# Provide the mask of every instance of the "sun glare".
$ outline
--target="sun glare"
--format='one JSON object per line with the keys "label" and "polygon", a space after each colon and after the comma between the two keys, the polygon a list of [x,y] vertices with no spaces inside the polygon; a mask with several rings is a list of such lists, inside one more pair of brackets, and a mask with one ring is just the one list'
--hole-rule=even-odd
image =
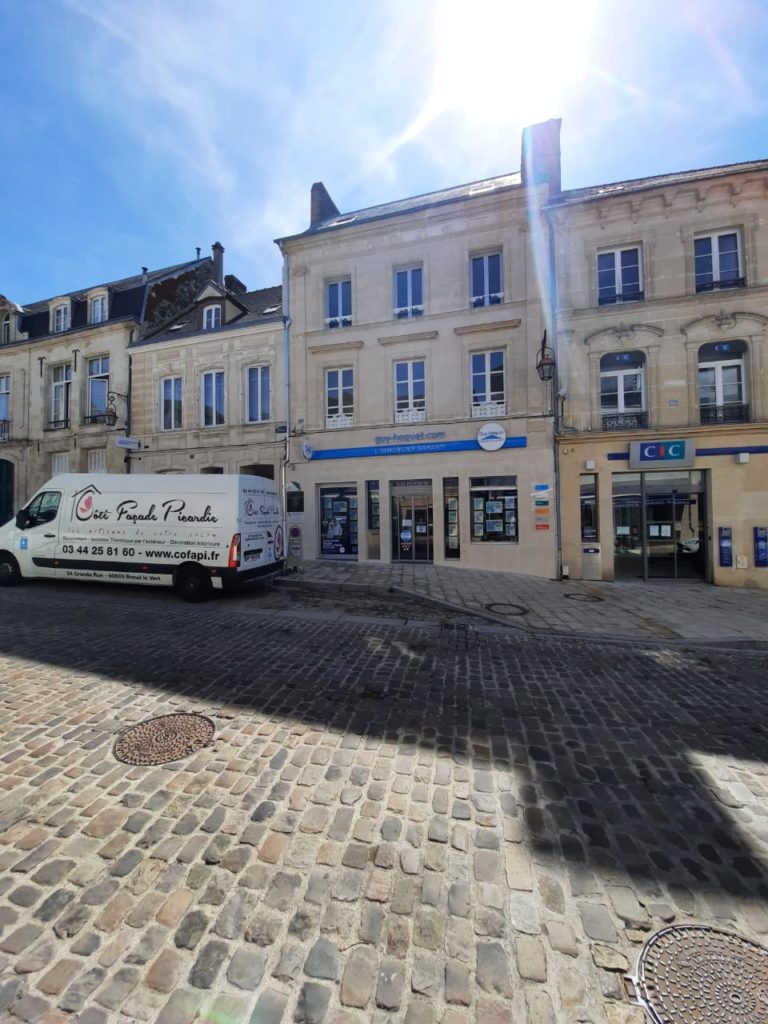
{"label": "sun glare", "polygon": [[436,6],[436,50],[434,82],[427,108],[431,117],[447,111],[458,111],[475,121],[490,124],[509,121],[531,123],[561,114],[565,96],[584,77],[587,67],[587,53],[595,0],[480,0],[473,5],[445,0]]}

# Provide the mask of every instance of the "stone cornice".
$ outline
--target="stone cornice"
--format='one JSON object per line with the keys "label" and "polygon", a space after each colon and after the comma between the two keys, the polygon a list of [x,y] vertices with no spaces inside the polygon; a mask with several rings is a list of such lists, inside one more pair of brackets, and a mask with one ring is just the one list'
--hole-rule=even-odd
{"label": "stone cornice", "polygon": [[453,328],[456,335],[465,335],[477,333],[484,333],[517,328],[522,322],[520,318],[501,321],[491,322],[486,322],[477,324],[460,326]]}
{"label": "stone cornice", "polygon": [[378,339],[378,344],[383,346],[394,345],[400,343],[427,341],[438,337],[439,332],[436,330],[431,330],[400,335],[380,337]]}
{"label": "stone cornice", "polygon": [[759,313],[738,311],[728,311],[721,309],[718,313],[696,318],[681,326],[681,332],[687,336],[689,332],[697,328],[717,328],[722,334],[732,329],[742,322],[751,322],[763,331],[768,323],[768,316]]}
{"label": "stone cornice", "polygon": [[308,346],[308,351],[314,354],[337,351],[354,350],[362,348],[364,343],[361,339],[356,341],[348,341],[338,342],[322,345],[314,345]]}

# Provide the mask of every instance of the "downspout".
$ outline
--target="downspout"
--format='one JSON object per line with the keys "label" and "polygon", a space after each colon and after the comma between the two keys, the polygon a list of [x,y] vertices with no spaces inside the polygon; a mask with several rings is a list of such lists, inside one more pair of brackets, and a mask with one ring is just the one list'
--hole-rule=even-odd
{"label": "downspout", "polygon": [[287,499],[287,468],[290,461],[291,427],[290,351],[290,335],[289,272],[288,255],[283,253],[283,273],[282,288],[284,363],[284,390],[285,412],[285,450],[281,468],[281,482],[283,510],[285,515]]}
{"label": "downspout", "polygon": [[562,537],[561,518],[560,471],[558,437],[560,433],[559,367],[557,325],[557,310],[558,306],[557,289],[557,269],[554,230],[549,209],[544,207],[547,229],[548,266],[549,278],[551,348],[554,360],[554,369],[552,381],[553,453],[555,511],[556,553],[556,564],[557,580],[562,579]]}
{"label": "downspout", "polygon": [[[128,373],[126,410],[126,437],[131,437],[131,404],[132,382],[132,355],[128,354]],[[131,450],[126,448],[126,473],[131,474]]]}

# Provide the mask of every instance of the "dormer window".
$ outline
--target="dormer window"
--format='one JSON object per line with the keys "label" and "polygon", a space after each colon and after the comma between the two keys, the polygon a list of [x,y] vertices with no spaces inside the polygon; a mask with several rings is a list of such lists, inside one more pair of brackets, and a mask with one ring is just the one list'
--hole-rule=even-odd
{"label": "dormer window", "polygon": [[10,343],[11,337],[10,330],[11,332],[11,327],[10,314],[6,313],[3,317],[2,322],[2,331],[1,340],[3,345]]}
{"label": "dormer window", "polygon": [[102,295],[91,298],[90,303],[90,323],[95,324],[104,323],[107,319],[107,301],[106,296]]}
{"label": "dormer window", "polygon": [[64,304],[55,307],[53,311],[53,332],[58,333],[63,332],[69,329],[69,306]]}
{"label": "dormer window", "polygon": [[206,306],[203,311],[203,330],[215,330],[221,326],[222,314],[222,308],[220,304]]}

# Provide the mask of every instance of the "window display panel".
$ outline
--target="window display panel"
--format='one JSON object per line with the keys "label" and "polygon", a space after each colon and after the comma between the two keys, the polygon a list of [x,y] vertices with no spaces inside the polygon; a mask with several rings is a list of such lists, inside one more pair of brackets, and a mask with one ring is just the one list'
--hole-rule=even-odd
{"label": "window display panel", "polygon": [[494,477],[470,478],[470,507],[472,514],[472,542],[518,542],[518,509],[517,479],[513,476],[499,476]]}
{"label": "window display panel", "polygon": [[324,557],[356,558],[358,551],[358,514],[357,493],[354,487],[320,488],[320,554]]}
{"label": "window display panel", "polygon": [[459,509],[458,482],[458,477],[443,478],[444,506],[444,521],[445,559],[460,559]]}

